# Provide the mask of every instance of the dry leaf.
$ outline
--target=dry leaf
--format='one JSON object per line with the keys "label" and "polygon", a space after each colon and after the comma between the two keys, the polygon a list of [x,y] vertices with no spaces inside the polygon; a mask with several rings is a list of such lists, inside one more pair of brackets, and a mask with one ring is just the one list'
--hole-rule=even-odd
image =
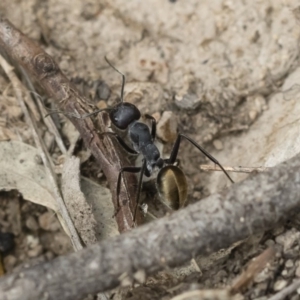
{"label": "dry leaf", "polygon": [[41,160],[39,155],[37,149],[29,145],[15,141],[4,141],[0,143],[0,190],[10,191],[11,190],[18,190],[23,196],[23,198],[30,201],[47,207],[57,212],[57,205],[50,191],[50,186],[46,177],[44,167],[40,162]]}
{"label": "dry leaf", "polygon": [[97,239],[102,240],[114,236],[118,235],[119,233],[116,221],[113,216],[115,212],[114,207],[112,203],[110,190],[94,182],[87,178],[81,177],[81,189],[85,196],[92,209],[92,211],[97,223]]}
{"label": "dry leaf", "polygon": [[[58,208],[55,199],[50,192],[51,190],[44,167],[41,163],[41,160],[37,149],[29,145],[15,141],[2,141],[0,144],[0,174],[0,191],[18,190],[22,194],[24,199],[50,208],[58,214]],[[117,226],[114,218],[112,218],[114,211],[111,199],[111,195],[109,190],[85,178],[81,178],[82,190],[92,210],[96,223],[96,232],[97,240],[113,236],[118,234]],[[64,223],[59,213],[58,217],[62,224]]]}
{"label": "dry leaf", "polygon": [[64,201],[68,211],[81,238],[83,242],[87,245],[93,244],[97,241],[95,229],[96,225],[96,222],[91,209],[84,196],[80,189],[80,159],[73,156],[71,157],[66,157],[63,168],[62,177],[62,192]]}

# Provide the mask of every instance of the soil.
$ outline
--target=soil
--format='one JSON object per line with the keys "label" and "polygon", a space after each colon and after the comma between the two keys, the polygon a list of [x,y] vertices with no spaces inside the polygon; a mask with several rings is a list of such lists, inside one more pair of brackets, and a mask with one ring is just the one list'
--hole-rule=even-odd
{"label": "soil", "polygon": [[[185,1],[149,0],[145,2],[136,0],[120,1],[91,0],[83,1],[1,0],[0,13],[5,16],[17,27],[43,47],[56,61],[61,69],[98,107],[111,106],[119,101],[121,78],[105,61],[105,56],[126,75],[125,100],[135,104],[143,113],[153,115],[160,123],[158,135],[163,145],[164,156],[168,157],[176,131],[184,133],[213,153],[225,165],[237,166],[241,163],[230,154],[241,136],[246,136],[244,147],[251,146],[252,140],[247,143],[247,134],[260,118],[268,111],[272,95],[279,91],[286,79],[298,67],[300,27],[296,9],[298,1],[218,1]],[[163,272],[149,279],[145,286],[115,291],[110,295],[111,299],[170,299],[184,292],[196,289],[219,289],[230,285],[250,261],[271,245],[277,250],[276,257],[243,293],[244,299],[267,299],[289,285],[300,276],[300,230],[298,220],[292,220],[287,224],[280,224],[276,228],[209,257],[196,259],[200,272],[190,265],[177,271]],[[0,192],[0,232],[9,232],[15,235],[13,249],[2,254],[5,272],[42,262],[72,251],[72,245],[51,210],[28,201],[16,191]],[[213,191],[231,185],[225,176],[206,173],[200,170],[199,165],[209,162],[196,148],[184,140],[179,152],[180,164],[188,179],[189,189],[188,203],[198,201]],[[0,141],[15,140],[34,145],[31,133],[7,79],[1,69],[0,74]],[[74,152],[85,156],[81,167],[83,175],[105,185],[104,175],[94,163],[94,159],[85,153],[84,145],[79,140]],[[41,121],[40,131],[55,163],[59,162],[60,152],[51,135]],[[300,289],[289,295],[287,299],[299,299]],[[47,104],[51,103],[42,90],[37,90]],[[71,145],[66,133],[63,138]],[[232,175],[237,182],[241,177]],[[59,119],[59,124],[67,120]]]}

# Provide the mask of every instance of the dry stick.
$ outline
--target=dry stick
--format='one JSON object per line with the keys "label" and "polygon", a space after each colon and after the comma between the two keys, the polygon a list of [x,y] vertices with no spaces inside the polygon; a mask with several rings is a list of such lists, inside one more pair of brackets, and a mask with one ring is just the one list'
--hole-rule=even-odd
{"label": "dry stick", "polygon": [[247,267],[234,281],[232,285],[229,290],[230,290],[231,294],[235,294],[239,292],[241,293],[242,292],[252,284],[254,279],[266,266],[270,261],[270,260],[274,258],[275,254],[276,253],[274,248],[270,247],[271,248],[268,248],[264,251],[258,256],[253,259],[252,260]]}
{"label": "dry stick", "polygon": [[297,280],[290,285],[279,292],[273,296],[268,299],[270,300],[283,300],[291,294],[300,287],[300,280]]}
{"label": "dry stick", "polygon": [[[53,119],[51,118],[45,118],[44,121],[49,130],[54,136],[57,144],[60,150],[63,154],[67,154],[67,151],[63,141],[57,128],[54,123]],[[38,106],[42,115],[46,115],[48,113],[42,103],[41,104],[42,100],[41,98],[36,96],[38,94],[37,93],[31,81],[26,72],[22,67],[21,71],[23,74],[30,90],[34,92],[32,95],[34,99],[35,99]]]}
{"label": "dry stick", "polygon": [[47,299],[61,299],[62,294],[65,300],[78,300],[90,293],[94,293],[114,288],[123,283],[120,278],[127,282],[138,271],[148,275],[168,267],[181,265],[197,255],[205,255],[226,247],[253,234],[272,228],[280,221],[285,220],[300,211],[300,154],[298,156],[272,169],[268,172],[260,173],[234,185],[230,188],[174,213],[170,216],[155,221],[124,234],[74,253],[37,266],[32,268],[23,270],[21,274],[12,274],[0,279],[0,300],[31,299],[42,299],[47,296]]}
{"label": "dry stick", "polygon": [[54,173],[52,170],[51,165],[49,161],[49,155],[46,154],[45,148],[37,131],[37,127],[35,123],[31,117],[29,112],[23,100],[22,93],[21,91],[25,89],[17,77],[14,73],[12,68],[0,54],[0,64],[12,83],[17,99],[20,105],[25,116],[26,120],[32,131],[33,137],[36,145],[39,150],[42,159],[45,166],[46,172],[50,181],[53,191],[54,196],[57,202],[59,209],[59,211],[65,221],[70,234],[71,241],[75,250],[81,250],[83,247],[81,243],[80,239],[74,225],[70,217],[63,200],[59,189],[57,183]]}
{"label": "dry stick", "polygon": [[[223,166],[224,169],[228,172],[248,173],[262,172],[264,172],[270,169],[267,167],[235,167]],[[199,166],[200,170],[209,171],[223,171],[219,166],[207,165],[201,165]]]}
{"label": "dry stick", "polygon": [[[91,111],[91,108],[97,109],[87,101],[70,81],[66,78],[52,58],[46,53],[36,44],[18,30],[7,20],[0,17],[0,47],[13,59],[16,64],[21,65],[28,74],[35,77],[39,83],[57,103],[65,113],[79,115],[83,115]],[[90,117],[85,119],[69,118],[80,133],[87,147],[89,148],[106,175],[110,188],[116,210],[118,206],[116,194],[116,187],[117,179],[121,166],[133,165],[129,160],[113,137],[107,136],[100,138],[98,133],[107,131],[107,127],[110,122],[107,114],[103,113],[96,116],[94,123]],[[127,231],[134,227],[133,217],[136,201],[135,195],[137,184],[136,177],[132,174],[124,174],[119,200],[122,205],[117,214],[116,219],[120,233],[121,232]],[[139,209],[136,218],[136,223],[140,225],[142,218]]]}

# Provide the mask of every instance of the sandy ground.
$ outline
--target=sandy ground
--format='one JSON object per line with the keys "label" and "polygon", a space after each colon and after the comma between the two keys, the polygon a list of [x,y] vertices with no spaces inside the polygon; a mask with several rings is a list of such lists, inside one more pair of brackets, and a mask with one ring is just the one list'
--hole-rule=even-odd
{"label": "sandy ground", "polygon": [[[108,105],[115,104],[119,95],[121,80],[117,73],[110,68],[104,60],[105,55],[126,75],[125,100],[136,104],[143,113],[152,114],[159,120],[164,112],[171,111],[170,118],[175,119],[178,131],[185,133],[207,148],[223,165],[256,167],[261,166],[272,166],[298,153],[298,83],[299,73],[298,68],[300,24],[295,10],[300,1],[223,1],[219,0],[201,1],[193,0],[185,1],[149,0],[144,2],[136,0],[124,1],[78,1],[1,0],[0,13],[6,16],[17,27],[40,44],[58,63],[61,69],[96,103],[104,99]],[[159,275],[143,290],[135,289],[113,295],[114,299],[143,299],[147,293],[154,299],[170,299],[175,295],[190,289],[194,283],[201,288],[219,288],[228,285],[250,260],[268,246],[273,245],[279,250],[275,263],[255,281],[254,285],[245,292],[245,299],[265,299],[291,283],[296,277],[300,277],[299,238],[298,223],[291,222],[252,239],[220,255],[208,259],[198,258],[201,273],[192,272],[188,275],[165,280],[165,274]],[[16,235],[16,249],[5,258],[4,266],[9,271],[18,264],[39,262],[70,251],[70,244],[53,215],[45,209],[24,200],[16,193],[1,193],[0,231],[10,231]],[[223,174],[210,174],[200,171],[199,165],[208,161],[191,145],[184,141],[179,156],[182,167],[188,177],[190,202],[198,201],[203,197],[230,184]],[[0,140],[20,140],[26,143],[32,143],[30,132],[22,118],[22,113],[7,90],[8,82],[4,74],[0,72]],[[106,182],[103,176],[94,166],[91,158],[81,167],[84,175]],[[171,149],[171,142],[163,146],[166,157]],[[51,145],[51,136],[44,131],[44,139]],[[246,175],[233,174],[233,178],[238,181]],[[299,299],[299,294],[295,292],[288,299]],[[99,80],[101,84],[99,90],[94,89]],[[163,139],[163,131],[158,134]]]}

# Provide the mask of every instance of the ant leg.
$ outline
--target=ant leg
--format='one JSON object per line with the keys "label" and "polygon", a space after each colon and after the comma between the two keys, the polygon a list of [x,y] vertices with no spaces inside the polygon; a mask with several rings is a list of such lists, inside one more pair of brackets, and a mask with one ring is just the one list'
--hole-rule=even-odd
{"label": "ant leg", "polygon": [[121,137],[117,134],[113,132],[106,132],[98,134],[101,136],[108,135],[114,136],[125,150],[131,154],[138,154],[138,152],[137,152],[128,146]]}
{"label": "ant leg", "polygon": [[111,67],[122,76],[121,94],[121,103],[125,102],[124,101],[124,93],[125,79],[125,75],[121,72],[114,66],[112,64],[105,55],[105,59],[106,61],[109,65]]}
{"label": "ant leg", "polygon": [[143,160],[143,164],[142,165],[139,179],[138,184],[138,189],[136,199],[136,206],[134,211],[134,215],[133,222],[135,222],[137,210],[139,205],[140,196],[142,185],[143,176],[145,172],[146,166],[146,160]]}
{"label": "ant leg", "polygon": [[[68,116],[78,119],[84,119],[88,117],[90,117],[104,111],[109,111],[113,109],[111,108],[107,108],[103,109],[99,109],[93,112],[84,114],[85,115],[78,115],[74,113],[67,113],[62,111],[56,110],[50,112],[43,117],[45,118],[49,116],[55,113],[60,113],[65,115]],[[50,109],[45,106],[44,107],[49,111]]]}
{"label": "ant leg", "polygon": [[151,135],[153,140],[155,139],[156,135],[156,128],[157,122],[156,124],[156,119],[150,115],[146,114],[145,113],[145,117],[150,120],[151,120]]}
{"label": "ant leg", "polygon": [[181,140],[181,137],[183,137],[191,143],[208,158],[217,165],[218,165],[227,177],[233,184],[234,182],[232,179],[220,163],[210,154],[203,148],[192,139],[187,136],[184,134],[178,134],[177,138],[173,146],[170,157],[166,162],[170,164],[174,164],[176,160],[180,144]]}

